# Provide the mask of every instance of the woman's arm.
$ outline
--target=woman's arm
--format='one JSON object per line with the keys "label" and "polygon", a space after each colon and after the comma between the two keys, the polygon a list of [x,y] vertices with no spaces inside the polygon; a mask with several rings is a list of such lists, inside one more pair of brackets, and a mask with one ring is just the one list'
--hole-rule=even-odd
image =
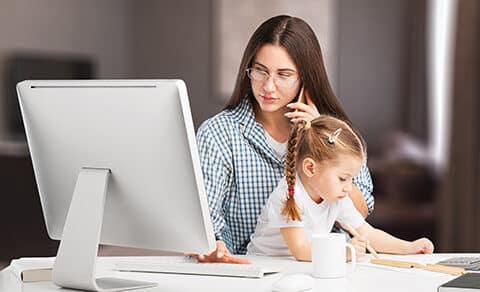
{"label": "woman's arm", "polygon": [[197,140],[200,159],[204,180],[214,232],[217,239],[215,251],[207,255],[195,255],[198,261],[203,262],[220,262],[246,264],[250,261],[232,256],[226,244],[223,240],[222,233],[225,227],[225,220],[221,209],[232,173],[229,163],[225,157],[225,153],[221,151],[213,133],[207,121],[206,123],[199,128],[197,135]]}
{"label": "woman's arm", "polygon": [[311,244],[307,237],[303,227],[287,227],[283,228],[280,228],[281,233],[284,240],[295,259],[299,261],[311,261]]}
{"label": "woman's arm", "polygon": [[373,191],[373,185],[369,170],[365,162],[360,171],[358,176],[353,179],[354,186],[355,186],[349,194],[356,208],[363,216],[365,218],[371,213],[373,212],[374,206],[374,198],[372,193]]}
{"label": "woman's arm", "polygon": [[349,192],[349,196],[353,203],[355,207],[365,219],[368,215],[369,213],[369,209],[368,207],[364,196],[360,190],[354,185],[350,193]]}
{"label": "woman's arm", "polygon": [[231,175],[231,170],[215,138],[215,126],[207,121],[198,129],[197,138],[198,150],[204,181],[214,232],[217,239],[223,240],[222,233],[225,227],[225,221],[221,207],[224,201],[228,182]]}
{"label": "woman's arm", "polygon": [[223,241],[217,239],[216,243],[216,247],[215,251],[207,255],[194,255],[199,262],[218,262],[238,264],[252,264],[251,262],[246,259],[244,259],[232,256],[228,249]]}

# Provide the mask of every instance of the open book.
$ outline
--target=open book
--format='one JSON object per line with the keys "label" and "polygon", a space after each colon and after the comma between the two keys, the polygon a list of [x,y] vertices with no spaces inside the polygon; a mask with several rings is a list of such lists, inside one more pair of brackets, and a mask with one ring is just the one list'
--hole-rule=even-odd
{"label": "open book", "polygon": [[12,260],[8,269],[14,274],[23,282],[46,281],[50,281],[52,278],[52,269],[55,258],[53,257],[47,257],[45,258],[24,258],[16,259]]}

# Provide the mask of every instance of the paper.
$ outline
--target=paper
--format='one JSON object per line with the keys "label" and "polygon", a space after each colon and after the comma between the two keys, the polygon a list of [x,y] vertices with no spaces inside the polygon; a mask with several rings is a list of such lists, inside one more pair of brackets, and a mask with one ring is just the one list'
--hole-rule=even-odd
{"label": "paper", "polygon": [[55,259],[54,257],[49,257],[47,258],[24,258],[16,259],[12,260],[8,269],[19,279],[24,282],[43,281],[47,281],[51,280],[53,264]]}

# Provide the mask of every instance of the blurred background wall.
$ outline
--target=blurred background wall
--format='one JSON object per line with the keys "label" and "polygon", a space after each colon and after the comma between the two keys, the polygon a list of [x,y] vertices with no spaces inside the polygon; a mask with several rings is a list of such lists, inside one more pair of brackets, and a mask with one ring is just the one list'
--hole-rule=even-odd
{"label": "blurred background wall", "polygon": [[[84,1],[56,0],[51,1],[1,0],[0,5],[0,71],[4,78],[0,78],[0,90],[2,98],[0,109],[2,116],[6,116],[5,85],[6,67],[5,63],[8,57],[19,53],[34,55],[62,56],[87,56],[95,63],[98,76],[107,76],[111,78],[121,78],[130,75],[132,71],[131,64],[132,44],[131,40],[132,30],[132,19],[130,5],[130,1],[120,0],[95,1],[91,0]],[[8,132],[5,118],[0,118],[0,132],[3,137],[13,133]]]}
{"label": "blurred background wall", "polygon": [[[30,160],[22,133],[12,128],[12,79],[19,69],[11,63],[28,67],[32,62],[40,66],[40,76],[47,76],[56,63],[60,74],[76,74],[74,70],[66,69],[77,61],[88,64],[90,78],[182,78],[187,83],[195,126],[221,110],[228,97],[216,94],[215,88],[218,77],[218,13],[224,13],[221,7],[235,7],[235,1],[223,0],[190,1],[186,0],[1,0],[0,5],[0,195],[0,261],[22,256],[55,255],[57,243],[49,240],[45,230]],[[329,74],[337,94],[355,124],[363,134],[369,146],[369,163],[375,186],[376,209],[369,219],[371,223],[396,235],[411,239],[423,236],[430,236],[442,251],[439,232],[445,233],[443,221],[439,220],[441,207],[440,197],[453,195],[441,191],[448,168],[439,172],[433,165],[428,146],[430,135],[428,123],[429,110],[427,78],[428,70],[428,0],[321,0],[310,10],[310,14],[328,15],[328,37],[319,36],[324,50],[328,50]],[[295,15],[295,9],[281,1],[270,0],[268,5],[257,6],[252,0],[252,11],[261,8],[264,19],[282,12]],[[480,251],[480,241],[461,248],[454,245],[444,245],[442,250],[459,250]],[[256,21],[244,24],[256,28],[260,23]],[[461,226],[455,226],[450,229],[468,232]],[[311,1],[295,1],[307,6]],[[231,65],[231,70],[236,72],[238,65]],[[232,55],[240,60],[240,53]]]}

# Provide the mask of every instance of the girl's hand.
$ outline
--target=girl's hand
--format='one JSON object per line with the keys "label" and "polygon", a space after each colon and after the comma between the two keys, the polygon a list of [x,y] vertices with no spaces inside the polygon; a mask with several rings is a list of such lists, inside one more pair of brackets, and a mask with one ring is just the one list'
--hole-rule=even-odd
{"label": "girl's hand", "polygon": [[305,92],[306,100],[306,104],[302,102],[296,102],[288,104],[287,107],[293,110],[293,111],[287,113],[284,115],[292,121],[290,122],[295,122],[300,120],[309,121],[310,121],[314,119],[320,115],[315,105],[310,98],[307,92]]}
{"label": "girl's hand", "polygon": [[[351,244],[352,244],[355,250],[356,254],[356,258],[358,259],[366,255],[366,242],[365,238],[361,237],[354,237],[348,242]],[[347,248],[347,261],[351,261],[352,260],[352,256],[350,251],[351,250]]]}
{"label": "girl's hand", "polygon": [[218,262],[238,264],[251,264],[251,262],[245,259],[235,257],[231,255],[226,245],[223,241],[217,240],[216,243],[216,250],[211,253],[207,255],[200,255],[196,254],[190,255],[195,257],[196,258],[198,262]]}
{"label": "girl's hand", "polygon": [[410,241],[408,254],[429,254],[433,253],[434,247],[433,243],[428,239],[426,238],[421,238],[411,242]]}

